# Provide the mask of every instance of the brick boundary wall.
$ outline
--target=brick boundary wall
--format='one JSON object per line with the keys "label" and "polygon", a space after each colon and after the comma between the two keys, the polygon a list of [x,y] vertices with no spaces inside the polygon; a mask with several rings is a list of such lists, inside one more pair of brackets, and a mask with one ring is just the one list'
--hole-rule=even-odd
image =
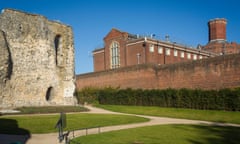
{"label": "brick boundary wall", "polygon": [[180,89],[178,88],[203,89],[212,89],[231,88],[240,86],[240,54],[233,54],[231,55],[227,55],[211,58],[193,61],[164,65],[159,66],[151,64],[139,65],[111,70],[106,71],[89,73],[85,74],[77,75],[77,90],[81,89],[85,87],[106,87],[108,86],[124,88],[131,88],[135,89],[139,88],[146,89],[160,89],[173,88]]}

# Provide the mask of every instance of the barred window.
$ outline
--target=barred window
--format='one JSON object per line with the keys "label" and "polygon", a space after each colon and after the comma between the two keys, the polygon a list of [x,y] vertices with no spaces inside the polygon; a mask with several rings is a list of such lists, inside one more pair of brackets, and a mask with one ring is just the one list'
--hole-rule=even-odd
{"label": "barred window", "polygon": [[195,53],[193,56],[194,61],[195,60],[197,60],[197,55]]}
{"label": "barred window", "polygon": [[191,53],[188,53],[187,56],[188,59],[191,59]]}
{"label": "barred window", "polygon": [[177,57],[178,56],[178,52],[175,48],[174,52],[174,56]]}
{"label": "barred window", "polygon": [[120,67],[120,56],[119,43],[117,42],[113,42],[110,47],[111,57],[111,69],[114,69]]}
{"label": "barred window", "polygon": [[184,52],[182,50],[181,54],[181,58],[184,58]]}
{"label": "barred window", "polygon": [[163,53],[163,48],[162,47],[158,47],[158,53],[161,54]]}
{"label": "barred window", "polygon": [[149,48],[150,53],[151,52],[154,52],[154,45],[152,43]]}
{"label": "barred window", "polygon": [[170,55],[170,49],[168,48],[166,48],[166,53],[164,54],[169,55]]}

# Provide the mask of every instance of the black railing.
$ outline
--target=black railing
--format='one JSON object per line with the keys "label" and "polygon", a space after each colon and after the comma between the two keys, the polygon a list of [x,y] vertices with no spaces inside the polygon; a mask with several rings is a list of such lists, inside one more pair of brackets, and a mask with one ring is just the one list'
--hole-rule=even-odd
{"label": "black railing", "polygon": [[[72,138],[77,137],[75,136],[76,131],[85,131],[85,135],[87,135],[90,134],[88,132],[90,129],[97,129],[97,131],[96,134],[98,134],[101,133],[101,127],[100,126],[96,126],[96,127],[87,127],[88,128],[74,129],[74,130],[69,131],[69,134],[71,134],[72,135]],[[72,133],[72,134],[71,133]],[[95,133],[94,133],[95,134]]]}
{"label": "black railing", "polygon": [[[58,130],[58,135],[59,133],[58,137],[60,144],[63,141],[65,141],[65,144],[69,144],[72,143],[76,144],[80,144],[80,143],[72,139],[76,137],[76,134],[76,133],[85,132],[85,134],[86,135],[90,134],[89,133],[89,130],[97,129],[97,131],[90,133],[93,134],[99,134],[101,132],[101,128],[100,126],[90,127],[78,129],[71,130],[66,132],[64,132],[64,128],[66,128],[66,114],[64,113],[60,113],[60,117],[55,126]],[[81,135],[77,135],[77,136],[81,136],[84,135],[84,134],[79,134]],[[71,136],[73,137],[70,137]]]}

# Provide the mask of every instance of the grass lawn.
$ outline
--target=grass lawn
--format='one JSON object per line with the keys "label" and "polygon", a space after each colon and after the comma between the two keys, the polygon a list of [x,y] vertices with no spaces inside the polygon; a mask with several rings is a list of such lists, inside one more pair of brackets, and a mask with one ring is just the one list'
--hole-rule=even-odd
{"label": "grass lawn", "polygon": [[95,106],[99,107],[113,111],[125,113],[130,113],[134,114],[147,115],[164,117],[179,118],[189,119],[196,120],[201,120],[210,121],[227,123],[231,123],[240,124],[240,112],[221,111],[207,110],[195,110],[191,109],[171,108],[154,107],[138,106],[129,106],[111,105],[97,105]]}
{"label": "grass lawn", "polygon": [[[20,116],[22,115],[16,116],[1,116],[0,119],[0,133],[5,134],[15,134],[36,133],[46,133],[57,132],[57,129],[55,129],[55,126],[60,116],[61,115],[30,115]],[[103,114],[81,114],[77,113],[79,114],[67,114],[66,118],[67,120],[67,128],[64,130],[70,130],[83,128],[99,126],[106,126],[133,123],[145,122],[149,120],[147,119],[134,116],[117,115]]]}
{"label": "grass lawn", "polygon": [[[240,127],[221,127],[213,126],[191,125],[160,125],[158,126],[153,126],[137,128],[117,131],[98,134],[94,135],[90,135],[77,138],[72,141],[78,142],[82,144],[227,144],[239,144],[240,138]],[[72,142],[72,144],[76,144],[74,143]]]}

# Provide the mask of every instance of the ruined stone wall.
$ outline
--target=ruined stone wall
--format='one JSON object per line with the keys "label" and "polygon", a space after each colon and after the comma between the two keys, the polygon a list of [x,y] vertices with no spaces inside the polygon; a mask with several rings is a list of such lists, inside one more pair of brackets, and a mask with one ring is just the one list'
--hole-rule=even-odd
{"label": "ruined stone wall", "polygon": [[184,88],[197,89],[216,89],[229,88],[240,87],[240,54],[232,54],[230,55],[226,55],[205,59],[193,61],[171,64],[163,65],[159,66],[153,65],[139,65],[112,70],[79,75],[77,77],[77,89],[79,90],[85,87],[105,87],[110,86],[115,87],[126,88],[159,89],[175,88],[176,89]]}
{"label": "ruined stone wall", "polygon": [[64,25],[60,23],[47,20],[46,18],[40,15],[31,14],[9,9],[2,10],[0,17],[0,74],[1,74],[0,79],[0,107],[32,106],[51,105],[57,105],[74,104],[73,94],[75,89],[74,81],[74,56],[73,35],[71,27]]}

